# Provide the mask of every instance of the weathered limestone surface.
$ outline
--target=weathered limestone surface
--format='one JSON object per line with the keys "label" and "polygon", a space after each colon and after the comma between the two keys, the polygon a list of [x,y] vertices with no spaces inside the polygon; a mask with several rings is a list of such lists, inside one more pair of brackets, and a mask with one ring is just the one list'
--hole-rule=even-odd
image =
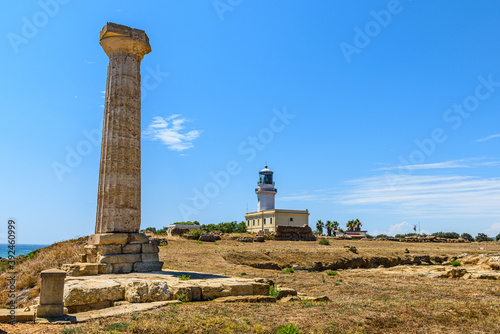
{"label": "weathered limestone surface", "polygon": [[[180,298],[192,301],[210,300],[222,297],[259,295],[264,296],[269,296],[269,285],[261,280],[225,277],[191,272],[161,271],[153,273],[131,273],[123,275],[105,275],[85,277],[67,277],[65,285],[64,302],[70,313],[82,312],[93,309],[100,309],[110,307],[124,302],[137,303],[171,300]],[[188,281],[178,279],[179,275],[186,275],[191,277]]]}
{"label": "weathered limestone surface", "polygon": [[144,31],[112,23],[107,23],[100,33],[100,43],[109,58],[108,75],[107,81],[100,168],[96,225],[95,233],[139,232],[141,215],[141,146],[140,142],[141,130],[140,126],[141,108],[141,87],[140,64],[144,56],[151,51],[148,37]]}

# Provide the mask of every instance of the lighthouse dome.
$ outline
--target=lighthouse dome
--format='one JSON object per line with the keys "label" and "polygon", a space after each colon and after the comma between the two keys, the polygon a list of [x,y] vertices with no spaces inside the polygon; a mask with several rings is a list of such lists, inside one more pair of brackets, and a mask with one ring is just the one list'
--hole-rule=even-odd
{"label": "lighthouse dome", "polygon": [[266,164],[265,168],[260,171],[259,174],[273,174],[273,173],[269,168],[268,170],[268,166]]}

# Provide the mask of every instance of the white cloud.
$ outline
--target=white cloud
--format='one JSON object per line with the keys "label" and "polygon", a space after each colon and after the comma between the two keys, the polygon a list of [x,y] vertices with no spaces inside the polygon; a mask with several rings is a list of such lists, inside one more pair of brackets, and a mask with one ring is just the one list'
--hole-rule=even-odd
{"label": "white cloud", "polygon": [[143,133],[146,139],[155,140],[159,140],[168,147],[168,149],[175,151],[182,151],[193,147],[192,141],[199,137],[202,132],[198,130],[184,131],[185,127],[183,124],[189,120],[177,114],[166,117],[162,117],[158,116],[153,118],[153,120],[148,127],[146,131]]}
{"label": "white cloud", "polygon": [[495,223],[488,228],[484,230],[483,229],[483,234],[484,233],[491,237],[495,237],[496,235],[500,234],[500,223]]}
{"label": "white cloud", "polygon": [[388,235],[393,236],[397,234],[409,233],[414,232],[413,227],[414,226],[405,221],[397,224],[391,225],[387,231],[384,231],[374,230],[373,233],[375,236],[380,234],[384,234]]}
{"label": "white cloud", "polygon": [[[376,236],[380,234],[386,234],[384,235],[394,236],[397,234],[402,234],[419,232],[418,228],[418,224],[416,227],[416,232],[414,228],[416,224],[411,224],[405,221],[400,223],[389,226],[388,230],[385,231],[373,230],[373,235]],[[429,231],[425,230],[420,230],[420,233],[429,235],[430,233]]]}
{"label": "white cloud", "polygon": [[469,176],[460,176],[438,175],[428,176],[386,174],[379,176],[349,181],[348,186],[343,195],[337,197],[335,201],[345,205],[375,205],[374,210],[387,213],[400,214],[417,218],[433,218],[496,217],[500,216],[500,178],[484,178]]}
{"label": "white cloud", "polygon": [[417,170],[440,169],[463,168],[473,168],[483,166],[498,165],[498,162],[479,162],[484,159],[472,158],[474,159],[467,159],[455,160],[437,163],[422,164],[406,165],[401,166],[382,167],[375,170],[376,171],[381,171],[404,170]]}
{"label": "white cloud", "polygon": [[500,137],[500,134],[494,134],[496,135],[491,135],[483,138],[477,139],[476,142],[481,142],[488,141],[492,139]]}

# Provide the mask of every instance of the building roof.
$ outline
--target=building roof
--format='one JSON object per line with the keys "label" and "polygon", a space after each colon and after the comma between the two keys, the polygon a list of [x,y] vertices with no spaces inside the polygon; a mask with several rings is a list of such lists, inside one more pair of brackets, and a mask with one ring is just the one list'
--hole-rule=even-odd
{"label": "building roof", "polygon": [[354,234],[349,233],[348,235],[353,238],[365,238],[365,236],[361,234],[353,233]]}
{"label": "building roof", "polygon": [[272,209],[274,210],[269,210],[253,212],[250,212],[245,215],[245,217],[250,215],[251,216],[257,216],[275,214],[280,214],[305,215],[309,215],[310,213],[306,210],[290,210],[276,209]]}
{"label": "building roof", "polygon": [[264,169],[263,169],[258,173],[263,174],[269,174],[269,173],[273,174],[273,172],[269,169],[268,168],[267,164]]}

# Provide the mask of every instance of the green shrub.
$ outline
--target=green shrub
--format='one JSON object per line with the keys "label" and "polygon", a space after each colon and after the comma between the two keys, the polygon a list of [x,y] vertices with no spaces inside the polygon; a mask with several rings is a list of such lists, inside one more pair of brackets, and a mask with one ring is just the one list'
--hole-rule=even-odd
{"label": "green shrub", "polygon": [[330,245],[330,242],[326,239],[320,239],[319,242],[320,245]]}
{"label": "green shrub", "polygon": [[275,285],[270,285],[269,288],[269,295],[273,297],[278,298],[279,294],[281,290],[277,289]]}
{"label": "green shrub", "polygon": [[187,221],[185,222],[174,222],[173,225],[200,225],[198,221],[190,222],[192,221]]}
{"label": "green shrub", "polygon": [[178,280],[186,281],[190,279],[190,276],[188,275],[182,275],[178,277],[180,279]]}
{"label": "green shrub", "polygon": [[338,275],[338,272],[336,271],[331,270],[327,270],[326,273],[326,274],[330,276],[334,276]]}
{"label": "green shrub", "polygon": [[474,239],[478,242],[494,241],[493,240],[493,238],[488,237],[486,234],[482,233],[478,233],[477,237]]}
{"label": "green shrub", "polygon": [[295,271],[294,269],[289,267],[289,268],[284,269],[283,272],[284,273],[288,274],[290,273],[294,273]]}
{"label": "green shrub", "polygon": [[[180,301],[184,303],[189,301],[187,294],[184,292],[180,293],[179,293],[175,295],[175,298]],[[175,311],[177,310],[176,308]],[[173,304],[172,306],[174,306]]]}
{"label": "green shrub", "polygon": [[461,266],[461,263],[459,262],[460,261],[455,260],[451,261],[451,265],[454,266]]}
{"label": "green shrub", "polygon": [[206,233],[206,231],[199,229],[195,229],[197,230],[191,230],[186,233],[187,235],[202,236],[200,235]]}
{"label": "green shrub", "polygon": [[275,331],[276,334],[299,334],[301,333],[299,329],[299,328],[292,324],[287,324],[289,325],[284,325],[277,328]]}

